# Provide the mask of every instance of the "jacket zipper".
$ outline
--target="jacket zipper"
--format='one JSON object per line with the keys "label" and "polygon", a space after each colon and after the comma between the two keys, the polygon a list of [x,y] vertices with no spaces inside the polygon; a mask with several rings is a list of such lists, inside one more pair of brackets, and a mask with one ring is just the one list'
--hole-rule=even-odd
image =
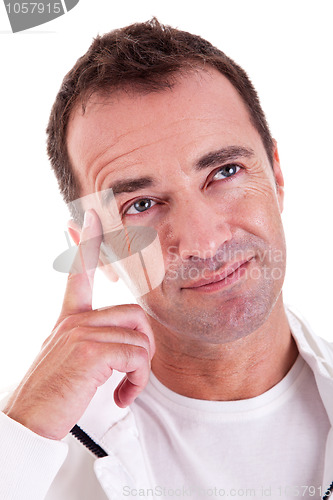
{"label": "jacket zipper", "polygon": [[96,443],[77,425],[76,425],[71,429],[70,433],[77,439],[95,455],[99,458],[103,457],[108,456],[108,455],[103,448],[102,448]]}

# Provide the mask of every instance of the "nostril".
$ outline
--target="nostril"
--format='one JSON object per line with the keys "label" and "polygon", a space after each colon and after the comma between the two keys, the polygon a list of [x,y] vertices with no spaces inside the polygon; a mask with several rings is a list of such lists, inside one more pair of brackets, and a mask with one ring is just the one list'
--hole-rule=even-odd
{"label": "nostril", "polygon": [[226,228],[218,228],[207,231],[205,230],[200,233],[199,229],[193,228],[191,232],[186,233],[183,231],[179,241],[179,255],[184,260],[192,259],[193,260],[197,259],[204,260],[213,259],[220,248],[232,239],[232,234],[229,228],[225,227]]}

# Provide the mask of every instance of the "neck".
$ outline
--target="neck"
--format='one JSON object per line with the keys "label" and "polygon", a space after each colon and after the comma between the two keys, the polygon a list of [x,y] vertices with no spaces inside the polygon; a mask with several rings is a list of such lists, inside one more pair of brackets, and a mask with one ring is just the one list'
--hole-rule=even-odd
{"label": "neck", "polygon": [[248,335],[233,342],[222,344],[211,344],[194,340],[175,334],[151,318],[152,326],[155,334],[156,346],[156,353],[152,361],[152,370],[156,377],[167,387],[177,393],[191,398],[209,400],[236,400],[252,398],[265,392],[278,383],[287,373],[297,358],[298,352],[296,344],[291,334],[282,299],[281,294],[267,321],[257,330]]}

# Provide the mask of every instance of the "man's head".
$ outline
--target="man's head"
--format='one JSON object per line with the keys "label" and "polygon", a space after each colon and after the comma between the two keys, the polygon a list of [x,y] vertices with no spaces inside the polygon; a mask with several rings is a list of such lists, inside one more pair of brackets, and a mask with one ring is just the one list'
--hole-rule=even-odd
{"label": "man's head", "polygon": [[[244,70],[222,52],[207,41],[196,35],[167,26],[161,25],[155,18],[150,21],[131,25],[125,28],[112,31],[102,36],[97,36],[86,53],[80,58],[64,78],[52,109],[47,129],[47,151],[66,204],[82,196],[80,184],[73,171],[67,148],[67,131],[69,119],[73,110],[80,105],[84,110],[90,96],[96,93],[100,95],[110,95],[113,91],[129,89],[143,94],[171,88],[179,73],[211,66],[215,68],[231,82],[242,98],[248,110],[251,121],[261,137],[268,157],[272,165],[274,145],[264,113],[260,105],[256,91]],[[73,214],[81,223],[83,214]]]}
{"label": "man's head", "polygon": [[[285,246],[280,214],[283,204],[283,181],[276,148],[271,138],[254,90],[242,70],[206,42],[189,34],[161,28],[155,21],[116,32],[111,37],[114,43],[109,48],[113,64],[126,66],[125,51],[116,57],[118,39],[126,40],[138,61],[131,81],[119,79],[116,85],[94,88],[95,83],[88,69],[77,78],[75,67],[69,79],[76,80],[79,88],[85,78],[92,83],[87,93],[72,92],[76,99],[66,119],[62,140],[78,192],[72,197],[83,196],[113,188],[121,222],[125,226],[146,226],[154,228],[159,236],[166,272],[163,282],[139,301],[155,323],[178,335],[213,343],[232,341],[257,329],[267,318],[280,296],[285,270]],[[178,35],[184,43],[188,38],[207,54],[195,57],[193,46],[190,59],[180,53],[177,58],[177,43],[169,58],[172,68],[162,78],[152,53],[169,51]],[[155,37],[143,42],[139,33],[163,33],[165,45]],[[52,155],[55,127],[51,118],[49,129],[49,151]],[[96,76],[96,59],[87,53],[84,64],[90,59]],[[100,71],[105,81],[113,79],[103,66]],[[94,41],[96,48],[101,42],[103,59],[108,50],[101,41]],[[217,58],[228,69],[224,75],[218,66]],[[100,215],[103,228],[107,224],[104,213]],[[252,101],[244,97],[245,86]],[[148,62],[154,66],[155,71],[147,69]],[[57,103],[53,111],[53,118],[57,115]],[[220,281],[214,285],[205,284],[212,281]]]}

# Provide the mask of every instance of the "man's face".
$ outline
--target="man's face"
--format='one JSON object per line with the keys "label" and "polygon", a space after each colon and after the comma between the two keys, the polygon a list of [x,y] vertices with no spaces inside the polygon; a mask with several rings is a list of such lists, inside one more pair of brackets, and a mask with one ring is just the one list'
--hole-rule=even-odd
{"label": "man's face", "polygon": [[119,193],[115,196],[122,224],[126,226],[149,226],[155,228],[159,236],[166,271],[163,283],[139,299],[139,303],[153,319],[154,325],[162,324],[172,332],[213,343],[228,342],[253,332],[266,320],[280,295],[285,271],[285,243],[280,215],[283,199],[283,182],[276,152],[274,164],[275,177],[260,137],[251,122],[245,106],[237,92],[226,78],[212,68],[181,76],[173,89],[149,94],[118,92],[107,100],[93,96],[89,102],[84,116],[79,108],[73,113],[68,130],[68,151],[82,188],[81,196],[113,187],[123,181],[133,181],[126,191]]}

